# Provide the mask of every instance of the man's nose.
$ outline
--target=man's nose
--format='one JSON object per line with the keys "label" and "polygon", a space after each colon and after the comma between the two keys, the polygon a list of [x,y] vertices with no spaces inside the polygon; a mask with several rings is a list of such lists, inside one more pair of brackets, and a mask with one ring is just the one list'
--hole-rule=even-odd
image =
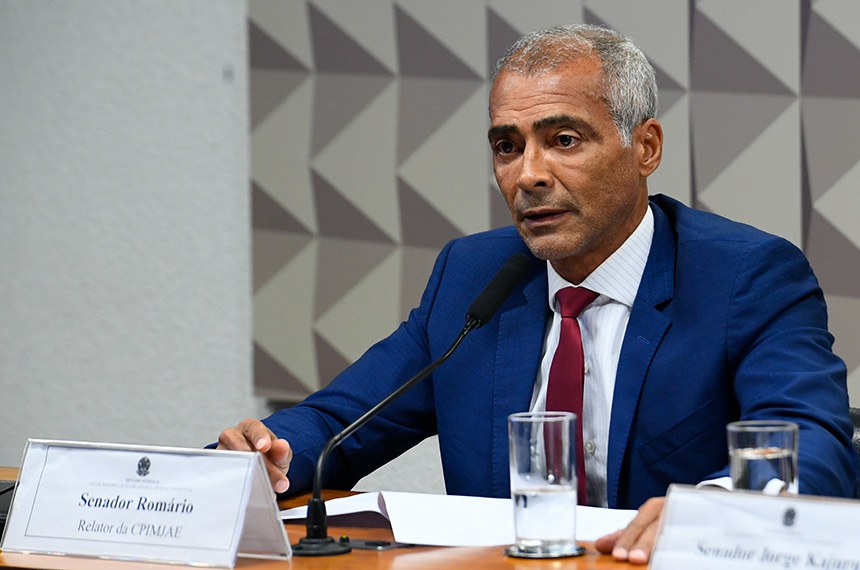
{"label": "man's nose", "polygon": [[534,146],[528,146],[524,151],[522,156],[521,167],[517,183],[520,188],[526,191],[550,187],[552,180],[544,151],[538,147]]}

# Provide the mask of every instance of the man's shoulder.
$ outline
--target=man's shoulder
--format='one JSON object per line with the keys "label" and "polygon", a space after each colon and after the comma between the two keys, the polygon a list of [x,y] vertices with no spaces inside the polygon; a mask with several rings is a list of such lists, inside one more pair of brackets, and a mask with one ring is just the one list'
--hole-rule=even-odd
{"label": "man's shoulder", "polygon": [[743,244],[766,242],[775,240],[783,242],[788,241],[748,224],[733,220],[717,214],[700,210],[687,206],[672,198],[658,194],[650,197],[652,206],[656,206],[660,213],[664,215],[666,223],[674,230],[679,244],[697,242],[717,242]]}

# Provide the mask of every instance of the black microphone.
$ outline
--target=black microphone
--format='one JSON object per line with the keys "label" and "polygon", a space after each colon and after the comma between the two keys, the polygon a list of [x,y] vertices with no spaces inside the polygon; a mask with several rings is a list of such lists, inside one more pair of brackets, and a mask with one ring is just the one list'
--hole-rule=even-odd
{"label": "black microphone", "polygon": [[331,451],[400,396],[431,373],[449,358],[469,332],[486,324],[493,316],[501,304],[524,275],[528,267],[529,259],[525,253],[519,252],[510,257],[495,275],[469,308],[467,312],[465,325],[446,353],[423,369],[356,420],[331,438],[326,444],[318,457],[313,482],[313,494],[308,504],[306,524],[307,536],[301,539],[298,544],[293,544],[293,553],[297,556],[323,556],[349,553],[351,550],[349,539],[343,536],[337,543],[327,532],[327,516],[324,502],[321,497],[323,473],[326,460]]}
{"label": "black microphone", "polygon": [[498,271],[467,311],[467,325],[470,319],[478,320],[477,328],[489,321],[526,271],[529,264],[529,258],[524,252],[519,252],[512,255]]}

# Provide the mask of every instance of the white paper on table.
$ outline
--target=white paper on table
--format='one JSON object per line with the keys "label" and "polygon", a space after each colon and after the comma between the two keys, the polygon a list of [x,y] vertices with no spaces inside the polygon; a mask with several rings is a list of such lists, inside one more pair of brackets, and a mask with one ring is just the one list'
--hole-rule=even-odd
{"label": "white paper on table", "polygon": [[[440,546],[494,546],[514,543],[513,510],[511,499],[507,499],[385,491],[361,494],[325,501],[328,517],[364,512],[378,513],[389,520],[396,541],[401,543]],[[590,541],[625,527],[635,515],[637,511],[578,506],[577,511],[577,541]],[[280,512],[282,520],[304,519],[308,507],[297,507]]]}

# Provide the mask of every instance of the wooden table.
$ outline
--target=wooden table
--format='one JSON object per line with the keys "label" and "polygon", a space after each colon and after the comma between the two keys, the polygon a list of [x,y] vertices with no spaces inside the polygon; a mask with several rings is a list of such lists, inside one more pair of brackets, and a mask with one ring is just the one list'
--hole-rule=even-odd
{"label": "wooden table", "polygon": [[[585,543],[587,551],[583,557],[552,560],[530,560],[505,557],[503,547],[449,548],[411,546],[384,551],[354,550],[349,554],[327,557],[295,557],[288,561],[270,561],[238,558],[236,568],[259,570],[294,569],[391,569],[396,570],[464,568],[471,570],[495,569],[520,570],[603,570],[644,568],[614,561],[611,557],[598,554],[589,543]],[[84,558],[62,557],[32,554],[0,553],[0,568],[68,570],[105,570],[117,568],[124,570],[176,570],[179,566],[131,562],[121,562]],[[345,534],[355,539],[394,540],[390,528],[381,525],[374,527],[330,527],[329,534],[337,538]],[[286,528],[292,544],[305,535],[304,524],[287,523]],[[281,502],[282,509],[307,504],[308,495]],[[16,479],[17,469],[0,467],[0,479]],[[329,499],[346,493],[326,492],[323,497]]]}

